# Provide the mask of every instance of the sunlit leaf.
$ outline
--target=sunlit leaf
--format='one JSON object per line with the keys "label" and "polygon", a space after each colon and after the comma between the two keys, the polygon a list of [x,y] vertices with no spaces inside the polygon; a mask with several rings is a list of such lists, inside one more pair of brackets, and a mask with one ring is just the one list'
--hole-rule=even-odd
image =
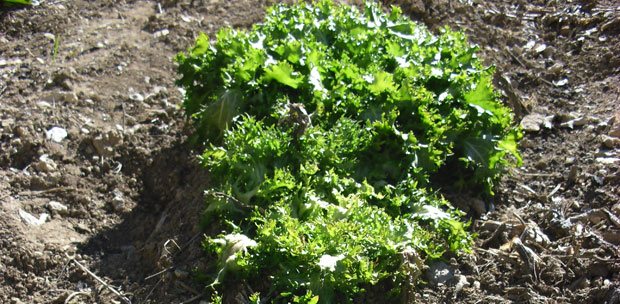
{"label": "sunlit leaf", "polygon": [[265,80],[275,80],[281,83],[291,87],[295,89],[303,82],[303,77],[299,75],[295,75],[295,72],[291,65],[286,62],[280,62],[270,66],[265,69]]}

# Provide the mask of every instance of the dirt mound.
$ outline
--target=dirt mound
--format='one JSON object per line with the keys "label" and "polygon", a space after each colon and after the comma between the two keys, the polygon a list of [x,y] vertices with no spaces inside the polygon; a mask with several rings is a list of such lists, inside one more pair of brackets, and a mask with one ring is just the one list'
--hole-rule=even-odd
{"label": "dirt mound", "polygon": [[[212,35],[222,26],[247,27],[260,20],[269,1],[41,1],[37,7],[0,12],[0,303],[123,303],[115,289],[136,303],[168,303],[200,298],[202,287],[192,281],[192,270],[207,268],[200,248],[203,231],[199,223],[203,193],[209,179],[185,141],[187,132],[178,106],[182,97],[174,83],[176,74],[172,56],[190,46],[200,30]],[[526,136],[521,144],[525,165],[510,172],[493,199],[477,197],[475,193],[452,194],[451,200],[470,213],[478,240],[474,253],[432,264],[427,273],[428,284],[418,286],[416,298],[419,303],[451,302],[620,303],[620,113],[617,108],[620,97],[620,9],[614,1],[517,1],[383,1],[402,5],[404,11],[437,32],[444,24],[467,32],[487,64],[497,65],[496,84],[523,124]],[[82,268],[86,268],[112,288],[106,287]]]}

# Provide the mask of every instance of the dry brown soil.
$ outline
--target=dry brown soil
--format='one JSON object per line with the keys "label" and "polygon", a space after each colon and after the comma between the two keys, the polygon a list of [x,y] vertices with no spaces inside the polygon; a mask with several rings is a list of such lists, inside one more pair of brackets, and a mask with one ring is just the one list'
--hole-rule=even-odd
{"label": "dry brown soil", "polygon": [[[39,5],[24,9],[0,8],[0,303],[124,303],[179,303],[190,300],[201,302],[203,288],[192,280],[191,270],[207,265],[200,252],[202,195],[209,178],[194,159],[195,152],[185,141],[189,131],[179,107],[182,97],[174,83],[176,77],[173,56],[189,47],[200,30],[212,35],[222,26],[245,28],[261,20],[267,1],[233,0],[94,1],[40,0]],[[471,216],[478,239],[473,254],[446,259],[439,267],[451,273],[451,279],[441,285],[432,280],[416,287],[416,303],[620,303],[620,63],[620,3],[613,0],[419,1],[399,1],[405,12],[435,31],[445,25],[465,31],[478,46],[485,63],[497,66],[496,84],[526,130],[521,146],[525,164],[508,172],[494,199],[480,199],[470,192],[449,197]]]}

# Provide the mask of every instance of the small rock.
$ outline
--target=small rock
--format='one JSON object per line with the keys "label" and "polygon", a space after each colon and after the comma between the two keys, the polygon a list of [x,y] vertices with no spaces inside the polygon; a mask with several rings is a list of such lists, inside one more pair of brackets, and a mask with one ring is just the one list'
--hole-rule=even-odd
{"label": "small rock", "polygon": [[52,108],[52,106],[49,102],[45,101],[40,101],[36,103],[38,107],[42,109],[47,108]]}
{"label": "small rock", "polygon": [[548,72],[557,76],[564,72],[565,70],[565,66],[561,63],[555,63],[553,66],[549,67]]}
{"label": "small rock", "polygon": [[139,102],[143,102],[145,98],[144,97],[142,94],[135,92],[137,93],[132,93],[129,95],[129,99],[135,101]]}
{"label": "small rock", "polygon": [[534,51],[537,53],[542,53],[540,52],[546,51],[544,50],[548,47],[544,44],[539,44],[539,45],[535,47]]}
{"label": "small rock", "polygon": [[57,296],[56,297],[53,301],[52,299],[52,303],[65,303],[66,299],[69,297],[70,293],[69,291],[64,291]]}
{"label": "small rock", "polygon": [[62,96],[62,100],[72,103],[77,103],[79,100],[77,94],[74,92],[63,92]]}
{"label": "small rock", "polygon": [[121,196],[115,196],[112,200],[111,204],[114,210],[118,212],[123,211],[125,208],[125,201],[123,197]]}
{"label": "small rock", "polygon": [[620,17],[616,17],[606,22],[600,26],[601,31],[605,33],[614,34],[620,32]]}
{"label": "small rock", "polygon": [[592,174],[592,178],[598,185],[603,186],[605,181],[605,178],[603,176],[599,175],[595,175],[597,174],[593,175]]}
{"label": "small rock", "polygon": [[181,20],[187,23],[190,23],[193,19],[194,18],[186,15],[181,15]]}
{"label": "small rock", "polygon": [[118,212],[120,211],[124,211],[126,206],[125,201],[126,203],[123,193],[119,189],[115,189],[111,192],[113,192],[114,196],[111,202],[111,204],[114,210]]}
{"label": "small rock", "polygon": [[550,243],[550,239],[535,222],[531,222],[527,225],[529,229],[526,230],[526,232],[525,236],[527,240],[538,244],[542,246],[546,246]]}
{"label": "small rock", "polygon": [[64,92],[67,91],[72,91],[73,87],[73,82],[77,76],[77,71],[72,67],[67,68],[59,70],[54,72],[51,77],[48,81],[48,87],[57,87],[61,88],[66,91],[59,91],[57,90],[52,93],[52,96],[56,97],[57,100],[72,101],[77,101],[77,95],[72,92]]}
{"label": "small rock", "polygon": [[460,292],[463,288],[470,285],[469,281],[468,281],[466,276],[462,275],[457,275],[456,277],[455,275],[456,281],[455,279],[456,283],[454,288],[456,293]]}
{"label": "small rock", "polygon": [[426,272],[426,277],[430,284],[437,286],[445,284],[449,281],[454,277],[454,272],[449,265],[444,262],[440,261],[436,261],[431,264]]}
{"label": "small rock", "polygon": [[568,84],[568,79],[566,78],[561,79],[556,81],[553,81],[553,83],[554,85],[559,87],[564,86]]}
{"label": "small rock", "polygon": [[20,59],[10,59],[8,60],[0,58],[0,67],[14,65],[20,65],[24,62]]}
{"label": "small rock", "polygon": [[25,138],[30,137],[30,134],[27,128],[22,126],[19,126],[15,128],[14,131],[17,136],[21,138]]}
{"label": "small rock", "polygon": [[22,209],[19,209],[19,215],[23,222],[28,225],[31,226],[39,226],[46,222],[49,216],[49,214],[45,213],[41,213],[38,218],[27,212]]}
{"label": "small rock", "polygon": [[571,183],[576,183],[578,179],[579,175],[579,167],[575,165],[574,165],[570,168],[567,179]]}
{"label": "small rock", "polygon": [[541,114],[535,113],[527,115],[522,119],[521,123],[521,126],[525,132],[536,132],[540,131],[541,127],[545,121],[545,117]]}
{"label": "small rock", "polygon": [[48,39],[54,41],[56,38],[54,34],[50,33],[44,33],[43,36]]}
{"label": "small rock", "polygon": [[110,130],[110,131],[100,134],[92,139],[92,143],[95,149],[99,155],[104,156],[108,156],[112,155],[113,151],[113,147],[114,147],[122,143],[122,137],[119,132],[114,130]]}
{"label": "small rock", "polygon": [[481,284],[480,283],[480,282],[476,280],[476,281],[473,282],[473,287],[476,289],[480,289]]}
{"label": "small rock", "polygon": [[565,122],[560,125],[563,127],[567,127],[571,129],[572,129],[575,127],[580,127],[586,125],[588,121],[586,118],[582,117],[578,117],[578,118],[573,119]]}
{"label": "small rock", "polygon": [[10,128],[15,122],[15,120],[11,118],[5,118],[7,119],[0,120],[0,127],[3,128]]}
{"label": "small rock", "polygon": [[82,223],[78,223],[74,225],[74,229],[78,232],[83,233],[90,233],[91,231],[91,230],[86,224]]}
{"label": "small rock", "polygon": [[41,155],[38,162],[34,164],[34,167],[38,170],[42,172],[50,172],[55,171],[57,170],[57,166],[55,162],[51,159],[49,157],[47,154],[42,154],[44,155]]}
{"label": "small rock", "polygon": [[160,86],[154,86],[152,90],[152,91],[147,98],[155,95],[166,94],[168,94],[168,91],[166,87]]}
{"label": "small rock", "polygon": [[610,119],[611,128],[607,135],[611,136],[609,137],[620,138],[620,111],[617,111],[612,119]]}
{"label": "small rock", "polygon": [[605,164],[613,164],[616,162],[620,161],[620,158],[610,157],[597,157],[595,160],[600,163]]}
{"label": "small rock", "polygon": [[611,149],[615,148],[620,146],[620,138],[608,136],[606,135],[602,135],[601,138],[602,142],[604,147]]}
{"label": "small rock", "polygon": [[574,158],[576,157],[566,157],[565,161],[565,165],[572,165],[574,164],[576,159]]}
{"label": "small rock", "polygon": [[168,29],[165,29],[158,31],[153,34],[154,37],[157,38],[163,37],[168,35],[169,34],[169,30]]}
{"label": "small rock", "polygon": [[53,102],[63,102],[76,103],[80,100],[75,92],[57,91],[53,91],[48,94],[42,98],[44,101]]}
{"label": "small rock", "polygon": [[14,297],[12,297],[10,301],[12,301],[9,303],[14,304],[23,304],[25,303],[18,298]]}
{"label": "small rock", "polygon": [[557,53],[557,49],[555,47],[551,46],[546,46],[546,47],[542,52],[543,55],[548,57],[552,57],[553,55]]}
{"label": "small rock", "polygon": [[190,274],[186,271],[179,269],[175,269],[174,274],[176,278],[180,279],[184,279],[188,277],[189,275]]}
{"label": "small rock", "polygon": [[620,203],[616,203],[616,204],[612,206],[611,210],[616,216],[620,217]]}
{"label": "small rock", "polygon": [[51,213],[55,214],[64,215],[68,214],[68,207],[61,203],[56,201],[52,201],[48,202],[47,206]]}
{"label": "small rock", "polygon": [[534,164],[535,169],[543,170],[547,168],[548,164],[548,160],[544,159],[542,159],[538,161]]}
{"label": "small rock", "polygon": [[54,127],[46,131],[46,138],[58,143],[59,143],[64,139],[66,138],[68,134],[66,130],[64,128],[58,127]]}

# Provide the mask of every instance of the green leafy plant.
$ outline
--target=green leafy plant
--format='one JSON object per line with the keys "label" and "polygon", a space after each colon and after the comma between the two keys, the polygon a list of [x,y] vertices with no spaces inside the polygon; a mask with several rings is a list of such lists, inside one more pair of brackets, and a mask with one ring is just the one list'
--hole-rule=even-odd
{"label": "green leafy plant", "polygon": [[177,56],[181,78],[177,82],[187,91],[183,107],[196,128],[194,140],[207,147],[200,158],[212,175],[212,188],[207,191],[206,223],[222,227],[221,235],[205,239],[205,249],[219,261],[213,266],[211,286],[225,290],[227,281],[241,278],[258,290],[271,294],[274,301],[306,303],[348,302],[379,283],[397,294],[402,286],[416,280],[421,272],[424,260],[440,258],[447,252],[469,251],[472,239],[460,211],[454,209],[436,190],[441,187],[478,189],[490,194],[505,167],[521,161],[516,146],[521,133],[513,127],[509,109],[502,105],[491,84],[493,69],[484,67],[475,55],[476,48],[468,44],[464,35],[446,28],[437,36],[403,16],[397,7],[386,14],[379,5],[368,2],[363,10],[325,0],[310,4],[278,5],[271,8],[264,22],[247,31],[223,28],[212,43],[205,34],[200,35],[192,49]]}
{"label": "green leafy plant", "polygon": [[0,4],[9,5],[7,6],[22,5],[32,5],[32,1],[30,0],[2,0],[1,2],[0,0]]}
{"label": "green leafy plant", "polygon": [[52,61],[53,63],[56,59],[58,55],[60,46],[60,42],[61,38],[56,36],[55,37],[53,42],[52,55]]}

